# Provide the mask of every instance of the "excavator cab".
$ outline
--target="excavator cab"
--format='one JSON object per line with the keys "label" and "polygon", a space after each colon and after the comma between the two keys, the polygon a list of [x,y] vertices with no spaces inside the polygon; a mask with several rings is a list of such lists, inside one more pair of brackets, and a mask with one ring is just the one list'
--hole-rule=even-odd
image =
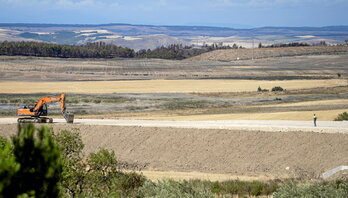
{"label": "excavator cab", "polygon": [[39,115],[42,116],[47,116],[48,115],[48,111],[47,104],[45,104],[41,107],[40,107],[39,111]]}

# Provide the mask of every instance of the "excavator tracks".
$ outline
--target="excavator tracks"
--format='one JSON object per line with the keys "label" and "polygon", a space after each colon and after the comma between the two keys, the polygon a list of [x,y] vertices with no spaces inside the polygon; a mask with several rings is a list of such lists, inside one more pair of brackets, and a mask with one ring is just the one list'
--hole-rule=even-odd
{"label": "excavator tracks", "polygon": [[42,117],[32,117],[28,118],[18,118],[17,121],[19,123],[53,123],[53,119],[52,118]]}

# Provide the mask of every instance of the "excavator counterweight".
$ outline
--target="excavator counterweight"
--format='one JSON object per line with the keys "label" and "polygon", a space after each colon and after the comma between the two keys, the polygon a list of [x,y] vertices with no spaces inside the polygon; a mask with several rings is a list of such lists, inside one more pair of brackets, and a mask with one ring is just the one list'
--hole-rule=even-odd
{"label": "excavator counterweight", "polygon": [[50,123],[54,122],[52,118],[45,117],[43,116],[47,116],[47,103],[56,102],[60,102],[61,113],[67,122],[68,123],[73,123],[74,119],[74,114],[70,113],[66,111],[65,102],[65,94],[63,93],[58,97],[44,97],[42,98],[32,106],[25,106],[22,108],[20,108],[16,111],[18,112],[18,116],[27,116],[22,118],[18,118],[18,122],[21,123],[25,122],[25,123],[29,122],[40,123],[44,123],[48,122]]}

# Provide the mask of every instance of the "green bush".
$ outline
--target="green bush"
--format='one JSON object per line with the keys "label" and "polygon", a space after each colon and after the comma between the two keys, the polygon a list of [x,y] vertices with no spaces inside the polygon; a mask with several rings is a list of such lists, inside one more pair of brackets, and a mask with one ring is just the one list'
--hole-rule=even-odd
{"label": "green bush", "polygon": [[160,197],[175,198],[179,197],[190,198],[209,198],[214,197],[210,190],[201,186],[197,187],[186,181],[161,180],[155,183],[150,181],[151,180],[147,180],[144,184],[143,186],[138,189],[138,196],[141,197]]}
{"label": "green bush", "polygon": [[279,188],[273,195],[275,198],[279,198],[302,197],[312,197],[339,198],[344,198],[348,197],[348,180],[345,181],[333,182],[326,183],[312,184],[303,183],[297,184],[295,182],[291,181],[286,182],[286,183]]}
{"label": "green bush", "polygon": [[263,89],[259,86],[257,90],[259,92],[268,92],[270,90],[266,89]]}
{"label": "green bush", "polygon": [[[0,197],[6,197],[3,195],[12,195],[8,191],[9,187],[11,186],[11,182],[13,178],[14,178],[20,167],[20,165],[16,162],[15,157],[13,153],[13,144],[11,144],[11,142],[4,138],[0,137]],[[13,197],[15,195],[13,194],[12,194]]]}
{"label": "green bush", "polygon": [[339,121],[348,120],[348,113],[346,112],[344,112],[340,114],[333,120],[335,121]]}
{"label": "green bush", "polygon": [[273,181],[267,182],[262,182],[258,181],[248,182],[236,180],[230,180],[232,181],[216,182],[205,182],[209,185],[212,192],[219,194],[242,195],[240,196],[249,195],[257,196],[264,195],[271,195],[278,187],[278,183]]}
{"label": "green bush", "polygon": [[168,102],[164,104],[164,107],[167,109],[174,110],[178,109],[193,108],[204,108],[209,106],[209,102],[203,101],[186,101],[176,100],[174,101]]}
{"label": "green bush", "polygon": [[8,100],[6,99],[0,99],[0,104],[7,104],[8,102]]}
{"label": "green bush", "polygon": [[33,196],[38,197],[58,197],[59,193],[59,183],[61,176],[62,166],[60,149],[54,141],[52,137],[52,130],[49,128],[44,126],[38,129],[35,129],[34,125],[25,125],[19,129],[18,135],[12,138],[12,145],[7,143],[4,150],[1,151],[0,162],[0,175],[5,176],[6,180],[5,182],[0,180],[2,188],[1,196],[6,197],[15,197],[20,196],[25,197],[29,197]]}
{"label": "green bush", "polygon": [[55,140],[61,148],[62,152],[64,158],[72,159],[76,159],[80,160],[81,158],[82,151],[84,147],[84,144],[80,135],[78,132],[78,129],[73,129],[72,131],[64,130],[60,131],[57,135],[54,136]]}
{"label": "green bush", "polygon": [[10,143],[9,140],[4,137],[0,136],[0,150],[4,149],[7,144]]}
{"label": "green bush", "polygon": [[282,87],[278,86],[274,87],[273,87],[271,91],[273,92],[280,91],[284,91],[284,89]]}
{"label": "green bush", "polygon": [[9,102],[15,104],[21,103],[21,99],[10,99]]}
{"label": "green bush", "polygon": [[101,99],[94,99],[93,102],[94,103],[98,104],[102,102]]}

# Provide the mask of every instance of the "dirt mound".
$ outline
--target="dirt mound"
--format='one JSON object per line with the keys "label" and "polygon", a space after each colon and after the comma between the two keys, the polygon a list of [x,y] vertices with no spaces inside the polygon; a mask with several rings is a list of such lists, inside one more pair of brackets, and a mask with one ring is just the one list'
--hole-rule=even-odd
{"label": "dirt mound", "polygon": [[214,61],[229,61],[254,59],[266,58],[275,57],[294,56],[311,55],[334,54],[343,53],[348,53],[348,46],[332,46],[328,47],[297,47],[275,48],[267,48],[245,49],[237,49],[221,50],[217,50],[205,53],[188,59],[192,60],[207,61],[205,60]]}
{"label": "dirt mound", "polygon": [[[269,132],[234,130],[202,129],[164,128],[138,127],[81,125],[53,124],[55,131],[78,127],[86,146],[84,151],[88,153],[103,148],[111,149],[115,151],[120,161],[130,164],[137,164],[136,168],[141,167],[146,170],[193,172],[217,173],[247,176],[269,176],[283,178],[291,177],[304,178],[318,178],[324,172],[338,166],[348,164],[348,134],[329,134],[305,132]],[[16,124],[2,124],[0,128],[0,135],[7,135],[14,134],[16,130]]]}

